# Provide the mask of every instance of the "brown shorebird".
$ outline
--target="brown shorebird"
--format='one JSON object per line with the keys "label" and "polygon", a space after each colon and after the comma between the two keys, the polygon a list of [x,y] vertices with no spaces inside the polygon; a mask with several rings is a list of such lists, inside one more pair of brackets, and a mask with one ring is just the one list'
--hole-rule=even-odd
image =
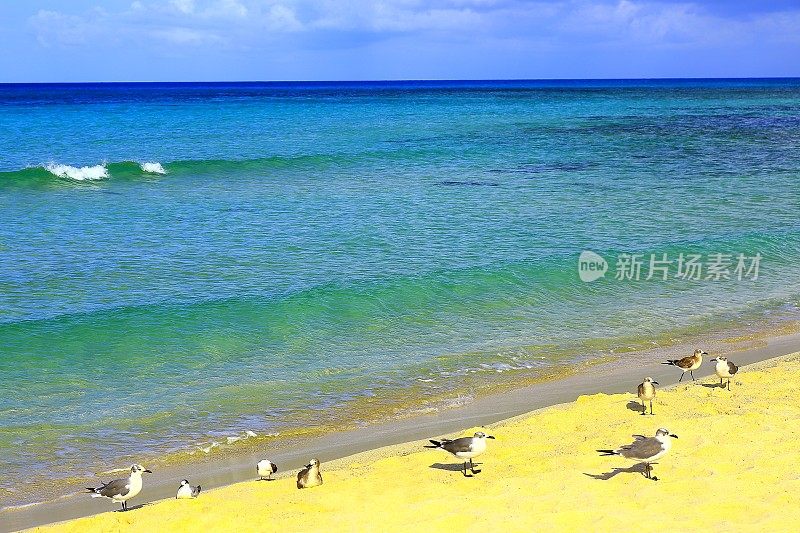
{"label": "brown shorebird", "polygon": [[681,369],[683,372],[679,381],[680,383],[686,372],[689,372],[694,382],[693,370],[698,369],[702,363],[702,357],[709,354],[701,349],[696,349],[693,354],[693,355],[685,357],[681,359],[663,361],[662,364],[675,366]]}
{"label": "brown shorebird", "polygon": [[315,487],[324,484],[320,470],[320,463],[318,459],[312,459],[307,466],[300,471],[297,476],[297,488],[299,489]]}
{"label": "brown shorebird", "polygon": [[658,480],[658,478],[651,475],[652,465],[658,459],[664,456],[671,449],[671,444],[670,437],[678,439],[677,435],[671,434],[665,427],[657,430],[654,437],[648,437],[641,435],[632,435],[635,439],[633,443],[622,446],[614,450],[608,449],[596,450],[604,456],[618,455],[627,459],[638,461],[645,464],[645,474],[648,479]]}
{"label": "brown shorebird", "polygon": [[723,387],[723,379],[727,379],[727,389],[730,390],[730,385],[731,379],[738,371],[738,367],[732,362],[728,361],[727,357],[719,356],[717,358],[710,360],[716,362],[715,369],[716,373],[720,378],[720,386]]}
{"label": "brown shorebird", "polygon": [[647,407],[646,409],[645,401],[649,401],[650,407],[650,414],[653,415],[653,406],[652,401],[656,394],[656,390],[655,385],[658,385],[658,382],[653,380],[651,377],[646,377],[642,383],[638,385],[637,394],[642,403],[642,415],[646,415]]}
{"label": "brown shorebird", "polygon": [[487,439],[495,439],[494,436],[487,435],[482,432],[477,432],[471,437],[463,437],[453,440],[443,439],[440,441],[434,440],[430,440],[431,446],[424,446],[428,448],[436,448],[441,449],[460,459],[464,460],[469,459],[463,463],[463,473],[465,477],[473,477],[466,472],[468,463],[472,474],[478,474],[482,470],[476,470],[472,459],[484,453],[487,447]]}

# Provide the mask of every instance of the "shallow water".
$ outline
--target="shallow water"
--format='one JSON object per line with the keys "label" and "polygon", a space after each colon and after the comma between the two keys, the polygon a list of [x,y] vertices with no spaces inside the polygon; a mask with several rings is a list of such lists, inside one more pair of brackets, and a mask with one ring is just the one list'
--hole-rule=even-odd
{"label": "shallow water", "polygon": [[[425,393],[448,391],[462,374],[540,372],[557,363],[602,356],[795,309],[799,293],[800,82],[789,80],[714,81],[481,83],[0,86],[0,425],[1,487],[12,488],[20,481],[103,470],[143,457],[205,446],[251,430],[259,434],[285,431],[302,424],[330,423],[326,409],[369,397],[380,399],[412,384]],[[730,280],[678,280],[672,263],[668,281],[646,280],[650,254],[669,256],[731,254]],[[610,262],[606,277],[587,284],[578,277],[578,257],[582,250],[596,251]],[[614,280],[616,258],[625,252],[643,255],[641,280]],[[737,255],[761,256],[757,280],[734,273]]]}

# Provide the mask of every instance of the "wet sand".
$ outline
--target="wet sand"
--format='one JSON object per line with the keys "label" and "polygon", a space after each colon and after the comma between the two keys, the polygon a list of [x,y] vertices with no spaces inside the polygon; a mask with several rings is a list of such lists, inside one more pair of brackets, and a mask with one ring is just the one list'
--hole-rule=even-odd
{"label": "wet sand", "polygon": [[[312,510],[292,490],[292,479],[260,484],[245,483],[214,491],[207,490],[254,478],[256,460],[268,456],[289,476],[312,456],[319,457],[330,470],[325,487],[315,490],[315,494],[324,494],[343,479],[352,482],[350,490],[357,490],[358,480],[346,471],[337,469],[357,462],[385,491],[392,492],[379,473],[385,468],[374,462],[382,457],[393,465],[385,479],[402,480],[397,490],[433,475],[431,491],[461,481],[444,454],[414,453],[414,462],[404,466],[394,455],[418,451],[424,439],[505,421],[498,429],[498,452],[486,455],[486,473],[479,479],[496,478],[504,449],[518,461],[529,462],[523,450],[513,451],[510,434],[502,435],[501,427],[528,424],[520,431],[528,440],[542,438],[544,442],[567,442],[574,437],[567,423],[561,433],[537,438],[539,423],[508,419],[545,407],[573,401],[582,396],[578,402],[556,409],[576,409],[587,401],[584,395],[626,393],[607,403],[596,413],[575,416],[586,420],[574,422],[591,433],[591,425],[608,436],[609,442],[596,442],[599,448],[622,443],[632,432],[652,433],[656,427],[671,422],[675,408],[685,412],[675,390],[659,395],[656,417],[642,417],[627,408],[626,400],[636,399],[632,393],[644,375],[650,375],[665,385],[675,383],[681,374],[677,369],[659,364],[660,358],[636,358],[590,367],[589,372],[481,398],[467,405],[440,412],[315,438],[293,448],[276,449],[198,464],[164,468],[145,480],[145,490],[130,503],[135,506],[173,497],[179,480],[186,477],[206,490],[200,500],[175,509],[176,502],[165,502],[128,513],[106,513],[118,506],[109,502],[79,494],[56,501],[20,509],[0,511],[0,530],[15,530],[100,513],[106,514],[89,519],[100,522],[76,522],[66,527],[74,530],[95,528],[116,529],[127,525],[146,527],[142,514],[157,522],[175,514],[174,519],[191,520],[190,516],[180,516],[179,509],[202,509],[229,506],[244,514],[238,505],[256,504],[258,496],[264,498],[261,504],[277,501],[271,491],[278,491],[292,511],[282,510],[287,516]],[[800,333],[766,340],[765,346],[738,352],[732,357],[740,366],[800,350]],[[678,390],[691,390],[693,394],[723,392],[706,387],[682,384]],[[713,364],[705,363],[695,375],[699,378],[713,373]],[[174,523],[175,527],[219,527],[209,523]],[[328,510],[331,503],[314,494],[312,501]],[[266,509],[260,509],[264,520],[278,520]],[[457,508],[445,511],[459,525]],[[573,488],[580,492],[561,494],[573,500],[584,488]],[[587,467],[600,465],[597,459],[587,459]],[[534,420],[542,412],[524,416],[524,420]],[[217,519],[230,520],[228,509]],[[464,517],[474,517],[482,512],[465,512]],[[690,434],[701,434],[698,428],[687,428]],[[211,521],[215,511],[202,514]],[[581,443],[592,436],[580,434]],[[619,476],[637,482],[635,476]],[[429,468],[434,461],[444,466]],[[410,493],[414,487],[405,487],[405,492]],[[369,450],[366,456],[353,456]],[[681,420],[680,424],[687,426],[688,420]],[[336,465],[329,462],[343,458]],[[397,448],[381,448],[399,444]]]}

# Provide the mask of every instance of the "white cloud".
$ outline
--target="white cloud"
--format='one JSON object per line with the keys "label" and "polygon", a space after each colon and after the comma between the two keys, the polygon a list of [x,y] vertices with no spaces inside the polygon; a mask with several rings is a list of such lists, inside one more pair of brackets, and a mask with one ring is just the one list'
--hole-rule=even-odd
{"label": "white cloud", "polygon": [[277,4],[271,6],[267,15],[267,27],[273,30],[282,31],[298,31],[303,29],[303,25],[298,19],[294,10],[284,5]]}
{"label": "white cloud", "polygon": [[212,43],[219,43],[224,42],[222,38],[216,34],[182,27],[173,27],[169,28],[155,30],[150,34],[173,44],[186,45],[198,45]]}
{"label": "white cloud", "polygon": [[249,12],[248,8],[237,0],[219,0],[210,4],[198,14],[202,18],[209,19],[244,18],[248,16]]}
{"label": "white cloud", "polygon": [[195,9],[195,4],[194,0],[171,0],[170,3],[172,7],[181,13],[186,14],[190,14],[194,13]]}
{"label": "white cloud", "polygon": [[92,36],[97,33],[99,28],[95,27],[91,23],[78,16],[64,14],[48,10],[41,10],[28,20],[35,34],[37,41],[43,46],[50,46],[58,44],[71,46],[84,44],[90,41]]}
{"label": "white cloud", "polygon": [[454,42],[482,39],[494,42],[515,42],[514,46],[524,47],[526,42],[551,47],[582,45],[645,46],[652,47],[701,45],[711,43],[725,46],[750,40],[799,41],[800,37],[800,9],[781,12],[754,12],[747,15],[727,16],[710,12],[697,2],[644,0],[389,0],[134,0],[127,10],[111,13],[93,10],[80,14],[41,10],[28,20],[39,43],[46,46],[59,44],[77,46],[92,42],[139,38],[144,34],[176,46],[194,46],[223,43],[235,47],[266,46],[284,34],[354,36],[340,41],[348,43],[392,38],[399,34],[421,39],[427,34]]}

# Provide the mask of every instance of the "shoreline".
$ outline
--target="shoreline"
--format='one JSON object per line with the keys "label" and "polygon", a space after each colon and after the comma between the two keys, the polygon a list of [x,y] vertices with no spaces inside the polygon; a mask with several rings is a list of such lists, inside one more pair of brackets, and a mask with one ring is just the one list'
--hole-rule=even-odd
{"label": "shoreline", "polygon": [[[643,354],[634,358],[620,359],[587,367],[588,371],[569,375],[563,378],[539,383],[479,397],[467,404],[439,411],[322,435],[305,442],[283,442],[270,452],[250,451],[239,455],[215,458],[162,468],[145,480],[145,491],[132,502],[137,507],[174,496],[176,481],[186,477],[208,490],[254,479],[254,464],[266,456],[279,465],[279,478],[291,475],[312,456],[317,456],[325,463],[376,449],[403,444],[483,425],[505,422],[547,407],[571,402],[587,394],[632,392],[644,376],[649,374],[665,386],[676,384],[679,375],[675,369],[661,364],[665,349],[650,350],[663,355],[656,360]],[[20,507],[0,510],[0,531],[14,531],[107,512],[116,508],[111,502],[88,498],[83,494],[70,494],[56,500]],[[718,353],[735,353],[735,362],[741,366],[747,365],[800,351],[800,332],[764,338],[764,345],[742,350],[719,350]],[[695,377],[700,378],[713,374],[713,365],[704,362]]]}

